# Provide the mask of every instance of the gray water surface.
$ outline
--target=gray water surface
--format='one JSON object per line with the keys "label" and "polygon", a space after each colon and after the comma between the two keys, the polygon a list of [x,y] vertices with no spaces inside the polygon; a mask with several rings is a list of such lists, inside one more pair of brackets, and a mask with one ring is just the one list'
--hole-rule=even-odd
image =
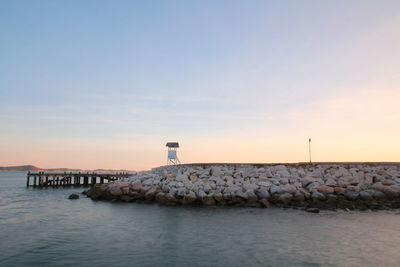
{"label": "gray water surface", "polygon": [[360,212],[338,212],[324,211],[319,214],[308,213],[298,210],[238,208],[174,207],[165,207],[154,204],[116,203],[93,201],[83,196],[77,200],[71,200],[67,198],[70,193],[83,191],[83,188],[60,189],[55,188],[39,189],[25,187],[26,172],[0,172],[0,266],[224,266],[400,266],[400,211]]}

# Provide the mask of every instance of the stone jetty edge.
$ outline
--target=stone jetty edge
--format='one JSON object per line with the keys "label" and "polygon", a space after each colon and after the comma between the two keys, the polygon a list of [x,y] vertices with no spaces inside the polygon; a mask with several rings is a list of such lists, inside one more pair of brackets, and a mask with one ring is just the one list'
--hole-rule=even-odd
{"label": "stone jetty edge", "polygon": [[375,210],[400,208],[400,163],[353,163],[315,164],[296,163],[298,164],[193,164],[174,166],[165,166],[146,171],[139,172],[130,178],[105,184],[96,184],[86,192],[87,196],[94,200],[100,200],[150,203],[155,202],[165,205],[184,205],[268,207],[273,206],[312,209],[357,209],[361,210],[370,209]]}

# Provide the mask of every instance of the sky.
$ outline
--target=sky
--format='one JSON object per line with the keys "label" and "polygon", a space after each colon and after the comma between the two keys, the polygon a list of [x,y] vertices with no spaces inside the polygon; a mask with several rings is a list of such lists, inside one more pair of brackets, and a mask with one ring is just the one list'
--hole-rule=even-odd
{"label": "sky", "polygon": [[309,161],[308,138],[312,138],[312,161],[400,161],[400,1],[375,0],[333,1],[270,1],[198,0],[106,1],[96,0],[42,1],[2,0],[0,4],[0,166],[31,164],[44,168],[66,167],[88,169],[104,168],[142,170],[166,164],[166,141],[180,142],[178,155],[182,163],[211,162],[240,162],[244,163],[299,162]]}

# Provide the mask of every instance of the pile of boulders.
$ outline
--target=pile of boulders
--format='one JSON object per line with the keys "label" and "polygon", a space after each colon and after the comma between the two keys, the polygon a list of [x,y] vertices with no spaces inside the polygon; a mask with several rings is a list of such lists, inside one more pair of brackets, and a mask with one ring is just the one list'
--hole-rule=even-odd
{"label": "pile of boulders", "polygon": [[286,207],[322,208],[333,209],[337,208],[352,209],[387,209],[400,207],[400,165],[347,164],[298,164],[276,165],[242,165],[192,165],[166,166],[147,171],[137,173],[128,180],[96,185],[87,191],[87,195],[93,199],[133,202],[156,202],[167,205],[217,205],[267,207],[272,205]]}

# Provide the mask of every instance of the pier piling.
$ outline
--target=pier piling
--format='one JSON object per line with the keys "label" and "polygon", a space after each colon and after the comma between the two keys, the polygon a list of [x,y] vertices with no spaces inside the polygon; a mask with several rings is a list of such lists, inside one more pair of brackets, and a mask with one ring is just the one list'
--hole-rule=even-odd
{"label": "pier piling", "polygon": [[[69,172],[71,173],[63,173],[39,172],[35,173],[31,172],[27,172],[27,177],[26,186],[43,187],[68,186],[86,186],[93,185],[97,183],[104,183],[122,179],[132,176],[132,173],[80,173],[82,172],[75,173]],[[31,176],[33,179],[33,184],[32,181]]]}

